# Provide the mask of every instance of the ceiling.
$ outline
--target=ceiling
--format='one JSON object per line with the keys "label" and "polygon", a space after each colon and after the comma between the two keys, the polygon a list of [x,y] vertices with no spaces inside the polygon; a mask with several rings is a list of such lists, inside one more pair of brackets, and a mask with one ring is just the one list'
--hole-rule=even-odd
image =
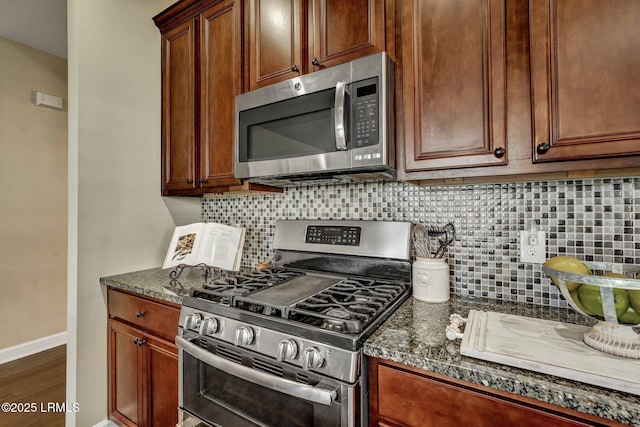
{"label": "ceiling", "polygon": [[66,0],[0,0],[0,36],[31,47],[67,59],[67,43]]}

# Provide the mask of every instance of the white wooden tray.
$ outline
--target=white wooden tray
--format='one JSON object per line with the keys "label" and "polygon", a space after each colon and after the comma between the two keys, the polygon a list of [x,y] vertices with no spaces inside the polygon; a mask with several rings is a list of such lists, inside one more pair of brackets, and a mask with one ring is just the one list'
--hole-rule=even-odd
{"label": "white wooden tray", "polygon": [[623,358],[606,354],[587,346],[583,341],[583,335],[590,327],[492,312],[471,310],[468,317],[461,344],[461,354],[467,356],[552,375],[625,392],[640,395],[640,360]]}

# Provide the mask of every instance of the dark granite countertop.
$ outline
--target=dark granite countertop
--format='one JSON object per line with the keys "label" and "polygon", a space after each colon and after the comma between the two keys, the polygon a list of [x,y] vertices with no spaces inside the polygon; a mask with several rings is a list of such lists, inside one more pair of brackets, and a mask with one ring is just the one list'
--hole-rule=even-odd
{"label": "dark granite countertop", "polygon": [[146,270],[104,277],[100,278],[100,283],[106,286],[129,291],[163,300],[181,304],[183,296],[188,295],[191,289],[197,288],[201,288],[203,283],[203,271],[198,268],[192,268],[184,269],[181,275],[175,280],[170,278],[170,273],[173,269],[154,268]]}
{"label": "dark granite countertop", "polygon": [[410,298],[369,338],[364,347],[364,353],[369,356],[400,363],[413,367],[532,398],[634,426],[640,426],[640,396],[597,387],[548,375],[460,355],[460,340],[450,341],[445,337],[445,329],[449,322],[450,314],[457,313],[466,317],[471,309],[497,312],[578,324],[589,324],[589,319],[565,309],[493,300],[454,297],[447,303],[426,303]]}
{"label": "dark granite countertop", "polygon": [[[454,297],[449,302],[440,304],[426,303],[409,298],[365,343],[364,353],[369,356],[403,364],[543,401],[605,418],[640,427],[640,396],[597,387],[552,376],[467,357],[460,355],[460,342],[446,340],[445,329],[449,322],[449,314],[456,313],[466,317],[471,309],[491,311],[579,324],[588,324],[589,320],[571,310],[487,299]],[[133,292],[180,304],[184,295],[194,288],[201,288],[204,281],[202,271],[196,268],[186,269],[176,281],[169,277],[170,269],[155,268],[147,270],[104,277],[99,280],[102,285]]]}

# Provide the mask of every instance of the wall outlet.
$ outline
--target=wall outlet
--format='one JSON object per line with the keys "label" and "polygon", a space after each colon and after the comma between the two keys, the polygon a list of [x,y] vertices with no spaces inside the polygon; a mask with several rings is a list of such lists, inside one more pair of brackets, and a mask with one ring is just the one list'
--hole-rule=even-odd
{"label": "wall outlet", "polygon": [[522,230],[520,233],[520,262],[539,263],[544,263],[546,260],[546,233],[543,231],[536,231]]}

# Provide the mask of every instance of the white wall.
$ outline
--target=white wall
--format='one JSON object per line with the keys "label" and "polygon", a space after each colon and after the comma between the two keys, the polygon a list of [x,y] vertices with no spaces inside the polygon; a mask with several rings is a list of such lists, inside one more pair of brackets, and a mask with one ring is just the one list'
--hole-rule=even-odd
{"label": "white wall", "polygon": [[[67,60],[0,37],[0,295],[0,358],[4,361],[25,355],[25,343],[66,332],[67,194],[67,112],[36,106],[32,101],[32,91],[39,91],[67,99]],[[36,344],[26,352],[44,350]]]}
{"label": "white wall", "polygon": [[161,101],[160,35],[152,20],[153,16],[171,4],[174,0],[68,0],[69,71],[69,232],[68,328],[69,332],[67,401],[79,403],[80,411],[76,414],[67,414],[67,426],[91,426],[107,418],[107,317],[105,291],[99,283],[98,277],[159,266],[174,227],[172,218],[160,195],[160,105]]}

